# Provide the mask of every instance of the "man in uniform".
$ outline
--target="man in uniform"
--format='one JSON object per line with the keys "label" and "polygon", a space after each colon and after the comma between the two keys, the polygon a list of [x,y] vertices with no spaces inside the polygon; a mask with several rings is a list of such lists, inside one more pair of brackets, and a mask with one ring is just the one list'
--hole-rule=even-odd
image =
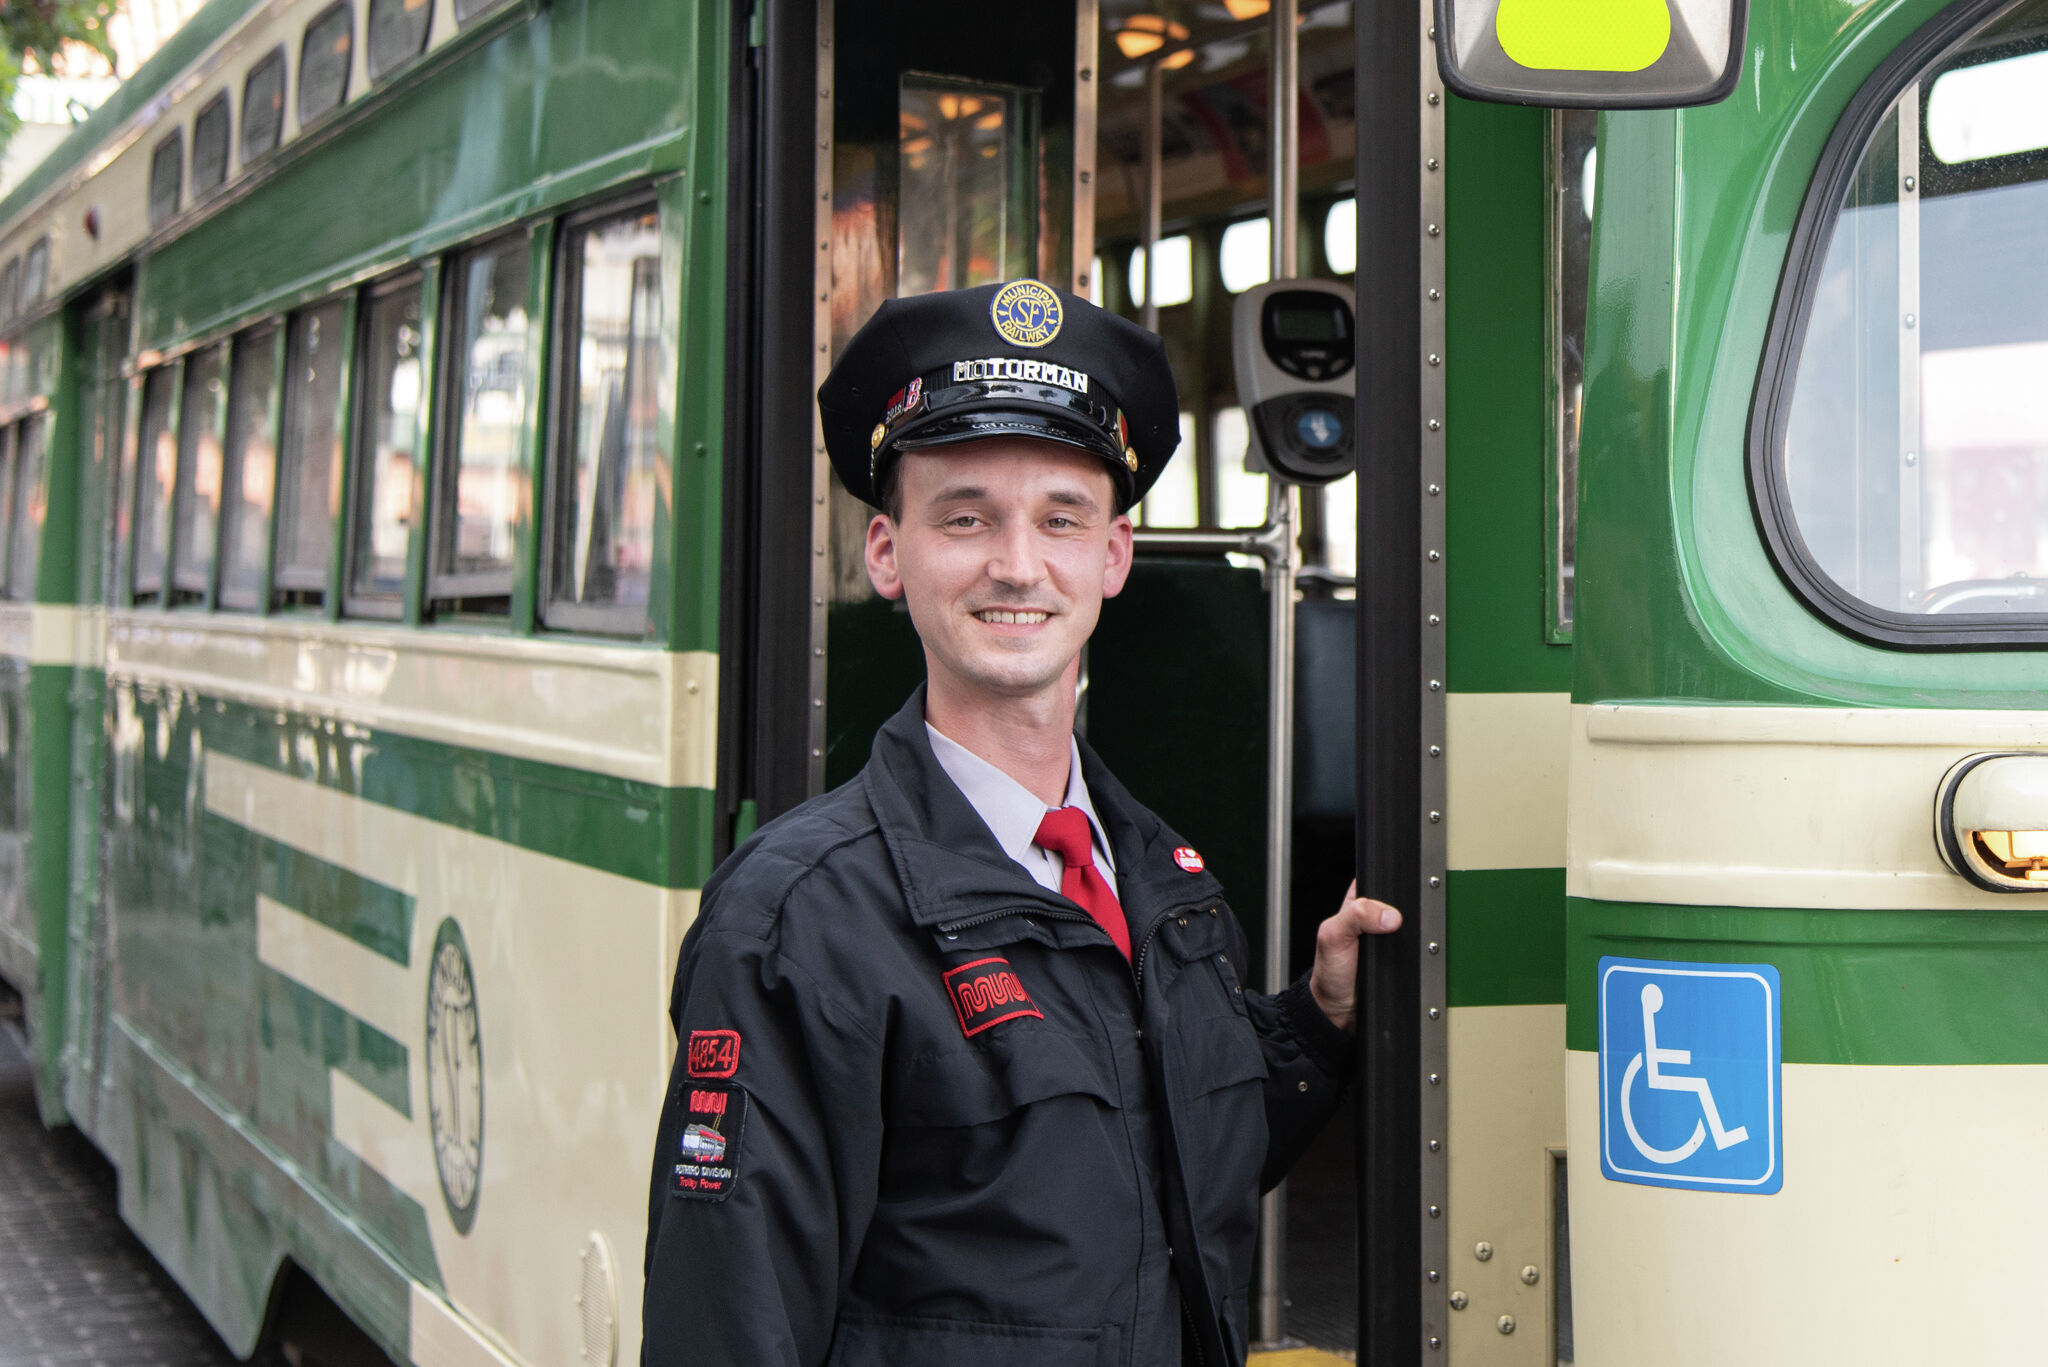
{"label": "man in uniform", "polygon": [[647,1252],[643,1360],[650,1367],[1233,1367],[1246,1357],[1246,1303],[1259,1193],[1279,1180],[1336,1105],[1349,1072],[1358,935],[1398,927],[1394,909],[1353,895],[1319,928],[1314,969],[1277,997],[1246,990],[1247,941],[1199,854],[1122,788],[1072,732],[1080,650],[1132,565],[1130,507],[1150,486],[1178,443],[1178,397],[1159,339],[1131,323],[1033,280],[887,302],[852,340],[819,395],[828,449],[841,482],[873,507],[865,564],[879,594],[905,600],[926,654],[927,682],[882,730],[859,777],[764,827],[717,871],[681,953],[671,1010],[680,1046],[656,1144]]}

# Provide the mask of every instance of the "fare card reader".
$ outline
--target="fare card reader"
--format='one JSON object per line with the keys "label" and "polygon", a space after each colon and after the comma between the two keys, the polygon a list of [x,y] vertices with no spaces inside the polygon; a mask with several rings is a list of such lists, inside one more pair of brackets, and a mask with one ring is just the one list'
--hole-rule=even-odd
{"label": "fare card reader", "polygon": [[1246,468],[1266,471],[1289,483],[1321,485],[1355,470],[1355,314],[1351,287],[1323,280],[1281,280],[1246,291],[1235,300],[1233,349],[1238,397],[1249,418],[1253,441]]}

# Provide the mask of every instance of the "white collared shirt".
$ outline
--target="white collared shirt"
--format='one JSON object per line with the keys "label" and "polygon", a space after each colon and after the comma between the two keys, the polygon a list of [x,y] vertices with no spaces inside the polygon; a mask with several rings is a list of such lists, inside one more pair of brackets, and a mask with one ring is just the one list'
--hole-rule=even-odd
{"label": "white collared shirt", "polygon": [[[1000,847],[1042,887],[1059,893],[1065,860],[1033,843],[1041,821],[1050,808],[1004,771],[925,723],[935,758],[991,831]],[[1093,806],[1083,777],[1077,743],[1070,738],[1070,768],[1063,805],[1077,807],[1087,816],[1091,831],[1095,865],[1114,894],[1117,884],[1107,836]]]}

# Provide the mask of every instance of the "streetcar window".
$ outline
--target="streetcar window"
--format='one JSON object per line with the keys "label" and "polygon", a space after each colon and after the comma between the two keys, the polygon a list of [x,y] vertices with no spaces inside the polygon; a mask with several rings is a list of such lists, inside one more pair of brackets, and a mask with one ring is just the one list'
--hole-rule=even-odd
{"label": "streetcar window", "polygon": [[1268,510],[1268,481],[1266,475],[1248,470],[1246,464],[1251,435],[1245,411],[1239,405],[1218,410],[1212,418],[1212,442],[1219,526],[1227,527],[1257,527],[1265,524]]}
{"label": "streetcar window", "polygon": [[170,526],[170,496],[178,460],[174,426],[177,367],[169,364],[150,371],[145,379],[138,447],[133,587],[137,600],[162,592]]}
{"label": "streetcar window", "polygon": [[454,11],[458,22],[466,22],[473,18],[503,6],[508,0],[454,0]]}
{"label": "streetcar window", "polygon": [[1551,640],[1569,639],[1574,611],[1578,463],[1584,387],[1584,356],[1599,115],[1594,110],[1559,110],[1551,114],[1548,316],[1551,397],[1546,534],[1547,599]]}
{"label": "streetcar window", "polygon": [[1139,526],[1158,528],[1182,528],[1200,526],[1198,462],[1193,458],[1197,446],[1193,412],[1182,411],[1179,416],[1181,458],[1168,462],[1143,500],[1131,509],[1132,520]]}
{"label": "streetcar window", "polygon": [[193,353],[186,359],[180,408],[178,473],[173,496],[174,543],[172,574],[174,597],[203,596],[211,585],[222,460],[220,425],[223,361],[222,346],[215,345]]}
{"label": "streetcar window", "polygon": [[367,299],[363,314],[358,419],[352,463],[354,485],[346,605],[351,612],[395,616],[403,589],[413,513],[412,500],[425,393],[421,283],[417,276],[377,288]]}
{"label": "streetcar window", "polygon": [[898,155],[897,295],[907,296],[1012,278],[1031,272],[1036,175],[1022,169],[1036,164],[1030,140],[1036,123],[1036,96],[1010,87],[938,77],[904,75],[899,82]]}
{"label": "streetcar window", "polygon": [[339,410],[343,372],[343,338],[347,301],[335,299],[292,315],[288,327],[278,480],[275,588],[299,602],[319,602],[327,586],[335,513],[335,479],[339,466]]}
{"label": "streetcar window", "polygon": [[[1185,233],[1160,240],[1156,245],[1159,267],[1159,294],[1157,305],[1162,308],[1188,303],[1193,297],[1192,241]],[[1140,246],[1131,251],[1128,276],[1133,306],[1143,307],[1147,300],[1148,277],[1145,249]]]}
{"label": "streetcar window", "polygon": [[223,607],[251,611],[262,607],[261,588],[277,469],[272,419],[277,366],[276,329],[266,326],[241,333],[233,342],[227,428],[223,462],[218,600]]}
{"label": "streetcar window", "polygon": [[529,391],[529,241],[523,233],[468,252],[456,262],[449,315],[452,334],[449,441],[438,481],[431,593],[437,599],[508,599],[512,584],[515,526],[529,489],[524,437]]}
{"label": "streetcar window", "polygon": [[45,235],[30,246],[23,260],[21,283],[21,308],[25,310],[40,302],[44,296],[48,283],[49,239]]}
{"label": "streetcar window", "polygon": [[1230,224],[1223,232],[1219,248],[1219,269],[1224,288],[1234,295],[1267,282],[1271,277],[1271,223],[1269,218],[1262,217]]}
{"label": "streetcar window", "polygon": [[307,124],[340,105],[346,96],[352,55],[353,17],[349,4],[344,0],[315,17],[307,26],[301,51],[297,108],[300,124]]}
{"label": "streetcar window", "polygon": [[251,67],[245,82],[242,101],[243,121],[241,140],[241,156],[244,167],[279,144],[283,127],[286,53],[280,46]]}
{"label": "streetcar window", "polygon": [[192,188],[195,196],[202,195],[224,183],[228,168],[231,114],[228,94],[223,90],[195,116],[192,133]]}
{"label": "streetcar window", "polygon": [[19,314],[19,286],[21,266],[20,258],[12,258],[0,272],[0,326],[12,322]]}
{"label": "streetcar window", "polygon": [[1997,150],[2032,141],[2027,100],[1979,108],[1981,117],[2007,119],[2014,136],[1980,125],[1970,134],[1970,158],[1956,149],[1962,134],[1933,97],[1962,80],[1966,91],[2002,88],[1986,71],[2036,52],[2048,2],[2034,0],[1965,38],[1905,88],[1866,139],[1835,213],[1817,271],[1805,278],[1789,401],[1773,405],[1769,478],[1796,531],[1789,548],[1823,601],[1877,627],[1880,640],[1991,630],[2020,616],[2048,618],[2048,390],[2040,382],[2048,362],[2048,156],[2037,149]]}
{"label": "streetcar window", "polygon": [[1357,237],[1356,198],[1347,198],[1332,205],[1326,215],[1324,226],[1324,253],[1330,272],[1336,275],[1354,274],[1356,267]]}
{"label": "streetcar window", "polygon": [[0,428],[0,589],[4,589],[7,570],[11,560],[9,549],[11,540],[14,500],[14,481],[17,428],[11,427]]}
{"label": "streetcar window", "polygon": [[174,216],[178,210],[182,191],[183,157],[183,135],[181,129],[175,129],[158,143],[152,155],[148,191],[147,213],[150,226],[154,227]]}
{"label": "streetcar window", "polygon": [[9,597],[31,600],[35,595],[41,534],[46,513],[45,468],[49,423],[47,417],[37,414],[16,425],[14,431],[15,461],[8,582]]}
{"label": "streetcar window", "polygon": [[658,429],[663,361],[659,222],[652,206],[573,227],[567,235],[562,286],[566,327],[557,392],[563,396],[550,462],[555,481],[548,533],[546,620],[547,625],[635,631],[643,629],[652,571],[656,506],[662,495],[662,457]]}
{"label": "streetcar window", "polygon": [[432,11],[430,0],[371,0],[368,21],[367,51],[369,74],[373,80],[382,77],[419,54],[426,42]]}

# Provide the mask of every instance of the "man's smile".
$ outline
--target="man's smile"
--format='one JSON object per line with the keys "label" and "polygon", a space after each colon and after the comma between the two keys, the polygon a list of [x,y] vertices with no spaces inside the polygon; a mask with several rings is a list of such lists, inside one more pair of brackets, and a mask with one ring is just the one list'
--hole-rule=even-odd
{"label": "man's smile", "polygon": [[971,614],[984,623],[1006,625],[1038,625],[1046,621],[1051,614],[1044,610],[981,609]]}

